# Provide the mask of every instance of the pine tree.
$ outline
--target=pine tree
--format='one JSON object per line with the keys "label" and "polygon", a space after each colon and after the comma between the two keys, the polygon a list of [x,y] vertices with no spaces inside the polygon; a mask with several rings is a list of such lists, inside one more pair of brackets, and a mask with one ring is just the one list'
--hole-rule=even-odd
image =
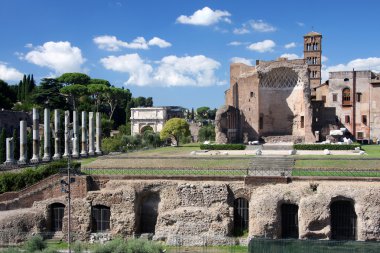
{"label": "pine tree", "polygon": [[2,128],[0,136],[0,163],[1,165],[4,161],[5,163],[6,157],[6,133],[5,128]]}

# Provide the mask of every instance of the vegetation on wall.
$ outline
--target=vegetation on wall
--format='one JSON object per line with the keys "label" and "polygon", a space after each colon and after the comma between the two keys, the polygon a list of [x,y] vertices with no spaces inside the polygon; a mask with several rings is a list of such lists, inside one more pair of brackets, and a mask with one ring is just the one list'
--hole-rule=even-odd
{"label": "vegetation on wall", "polygon": [[361,147],[361,145],[356,143],[352,144],[294,144],[293,147],[296,150],[322,150],[326,149],[333,150],[353,150],[358,147]]}
{"label": "vegetation on wall", "polygon": [[247,145],[241,144],[201,144],[200,147],[201,150],[245,150],[246,146]]}

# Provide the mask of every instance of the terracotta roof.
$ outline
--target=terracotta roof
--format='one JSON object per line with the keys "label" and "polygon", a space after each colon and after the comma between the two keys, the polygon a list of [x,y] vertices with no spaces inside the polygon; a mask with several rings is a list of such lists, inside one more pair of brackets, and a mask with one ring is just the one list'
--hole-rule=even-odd
{"label": "terracotta roof", "polygon": [[319,33],[314,31],[312,31],[310,32],[303,36],[306,36],[304,37],[313,36],[321,36],[323,35]]}

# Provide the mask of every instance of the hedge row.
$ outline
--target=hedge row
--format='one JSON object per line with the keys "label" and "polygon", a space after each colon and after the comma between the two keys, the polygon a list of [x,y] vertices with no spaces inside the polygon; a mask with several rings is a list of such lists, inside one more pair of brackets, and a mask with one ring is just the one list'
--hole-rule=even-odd
{"label": "hedge row", "polygon": [[[36,168],[28,168],[20,172],[5,172],[0,174],[0,194],[6,192],[14,191],[18,191],[26,187],[34,184],[41,180],[59,172],[59,170],[63,168],[67,168],[67,162],[63,160],[59,161],[55,161],[48,164],[39,166]],[[72,165],[75,169],[80,167],[80,163],[76,162],[73,162]]]}
{"label": "hedge row", "polygon": [[214,145],[208,144],[201,144],[200,147],[201,150],[245,150],[246,146],[243,144],[212,144]]}
{"label": "hedge row", "polygon": [[361,147],[361,145],[356,143],[352,144],[309,144],[294,144],[293,147],[296,150],[322,150],[326,149],[331,150],[353,150],[358,147]]}

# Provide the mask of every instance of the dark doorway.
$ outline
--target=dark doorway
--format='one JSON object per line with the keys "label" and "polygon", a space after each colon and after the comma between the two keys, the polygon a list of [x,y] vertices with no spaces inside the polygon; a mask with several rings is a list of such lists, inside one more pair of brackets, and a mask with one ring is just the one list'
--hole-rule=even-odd
{"label": "dark doorway", "polygon": [[248,232],[249,220],[249,205],[248,201],[244,198],[238,198],[234,200],[234,230],[233,232],[235,236],[241,236]]}
{"label": "dark doorway", "polygon": [[281,207],[281,237],[284,238],[292,238],[297,239],[299,238],[298,217],[298,206],[294,204],[282,204]]}
{"label": "dark doorway", "polygon": [[144,198],[143,199],[140,208],[140,233],[155,233],[155,228],[157,221],[158,211],[158,207],[160,200],[160,198],[158,194],[154,193],[149,195]]}
{"label": "dark doorway", "polygon": [[51,227],[51,231],[55,232],[58,231],[62,231],[62,226],[64,214],[65,205],[60,203],[54,203],[50,205],[50,209]]}
{"label": "dark doorway", "polygon": [[102,232],[106,231],[110,229],[110,208],[106,206],[101,205],[97,205],[92,207],[92,231],[95,232]]}
{"label": "dark doorway", "polygon": [[331,220],[332,240],[356,240],[356,230],[357,216],[355,212],[354,207],[351,201],[345,200],[339,200],[332,203],[330,207]]}

